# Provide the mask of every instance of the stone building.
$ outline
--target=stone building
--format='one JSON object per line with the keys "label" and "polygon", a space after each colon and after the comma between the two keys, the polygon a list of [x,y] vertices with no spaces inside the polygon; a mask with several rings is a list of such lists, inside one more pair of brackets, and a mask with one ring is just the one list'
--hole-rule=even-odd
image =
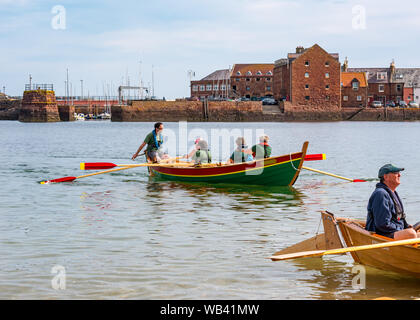
{"label": "stone building", "polygon": [[287,58],[280,59],[275,62],[273,79],[274,97],[279,100],[285,99],[295,106],[308,106],[325,109],[341,107],[340,80],[340,65],[338,53],[329,53],[316,44],[309,48],[297,47],[295,53],[289,53]]}

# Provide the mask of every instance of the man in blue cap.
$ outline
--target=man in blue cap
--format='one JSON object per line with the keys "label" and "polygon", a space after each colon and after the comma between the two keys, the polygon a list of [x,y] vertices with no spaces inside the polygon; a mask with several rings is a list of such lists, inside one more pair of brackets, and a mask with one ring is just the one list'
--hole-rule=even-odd
{"label": "man in blue cap", "polygon": [[397,240],[407,239],[420,237],[420,233],[417,233],[415,229],[406,222],[404,210],[402,202],[396,190],[396,189],[400,184],[401,171],[405,168],[400,168],[390,164],[386,164],[380,168],[378,175],[380,181],[377,185],[369,200],[367,209],[368,211],[366,226],[366,230]]}

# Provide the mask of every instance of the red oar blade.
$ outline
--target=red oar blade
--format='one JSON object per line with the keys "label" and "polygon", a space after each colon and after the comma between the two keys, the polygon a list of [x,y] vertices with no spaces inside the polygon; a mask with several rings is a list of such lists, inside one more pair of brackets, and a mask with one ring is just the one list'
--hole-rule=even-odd
{"label": "red oar blade", "polygon": [[62,177],[64,178],[52,179],[54,180],[41,181],[40,184],[59,183],[62,182],[70,182],[75,180],[77,178],[75,177]]}
{"label": "red oar blade", "polygon": [[306,161],[310,161],[325,160],[326,158],[326,154],[307,154],[304,159]]}
{"label": "red oar blade", "polygon": [[91,163],[80,163],[80,169],[83,170],[99,170],[110,169],[116,167],[117,165],[113,163],[103,162],[95,162]]}
{"label": "red oar blade", "polygon": [[360,179],[354,179],[353,182],[368,182],[366,180]]}

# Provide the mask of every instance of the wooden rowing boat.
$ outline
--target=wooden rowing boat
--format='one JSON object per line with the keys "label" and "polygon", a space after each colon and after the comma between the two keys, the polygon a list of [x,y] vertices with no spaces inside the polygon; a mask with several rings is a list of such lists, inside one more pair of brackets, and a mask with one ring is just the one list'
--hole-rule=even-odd
{"label": "wooden rowing boat", "polygon": [[270,258],[274,261],[314,256],[320,257],[326,254],[343,254],[347,251],[351,254],[355,262],[368,266],[384,270],[412,276],[420,278],[420,249],[417,244],[398,244],[401,242],[415,242],[419,239],[414,239],[397,241],[365,230],[365,222],[360,220],[341,218],[337,218],[331,213],[327,211],[322,211],[321,216],[324,228],[324,233],[318,234],[311,238],[296,244],[277,252]]}
{"label": "wooden rowing boat", "polygon": [[[413,276],[420,278],[420,249],[415,245],[406,245],[402,246],[390,247],[381,249],[350,252],[355,262],[380,269]],[[361,223],[360,221],[345,219],[337,219],[338,224],[344,241],[347,247],[354,246],[368,245],[380,243],[385,243],[394,241],[394,239],[389,238],[376,234],[374,234],[364,229],[366,223]]]}
{"label": "wooden rowing boat", "polygon": [[225,183],[253,185],[291,186],[296,182],[303,164],[309,142],[305,142],[300,152],[248,162],[232,164],[211,164],[195,167],[188,165],[176,163],[172,166],[156,166],[150,167],[150,175],[157,178],[166,180],[186,182]]}

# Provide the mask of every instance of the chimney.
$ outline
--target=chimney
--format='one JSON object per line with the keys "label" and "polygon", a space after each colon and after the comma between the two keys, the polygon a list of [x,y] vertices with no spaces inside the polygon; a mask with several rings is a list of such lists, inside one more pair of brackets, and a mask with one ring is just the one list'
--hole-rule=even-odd
{"label": "chimney", "polygon": [[393,79],[395,75],[396,72],[394,59],[393,59],[390,65],[391,80],[392,79]]}
{"label": "chimney", "polygon": [[304,51],[304,47],[303,46],[300,46],[296,47],[296,53],[299,54],[303,53]]}
{"label": "chimney", "polygon": [[342,66],[342,72],[347,72],[348,66],[348,60],[346,56]]}

